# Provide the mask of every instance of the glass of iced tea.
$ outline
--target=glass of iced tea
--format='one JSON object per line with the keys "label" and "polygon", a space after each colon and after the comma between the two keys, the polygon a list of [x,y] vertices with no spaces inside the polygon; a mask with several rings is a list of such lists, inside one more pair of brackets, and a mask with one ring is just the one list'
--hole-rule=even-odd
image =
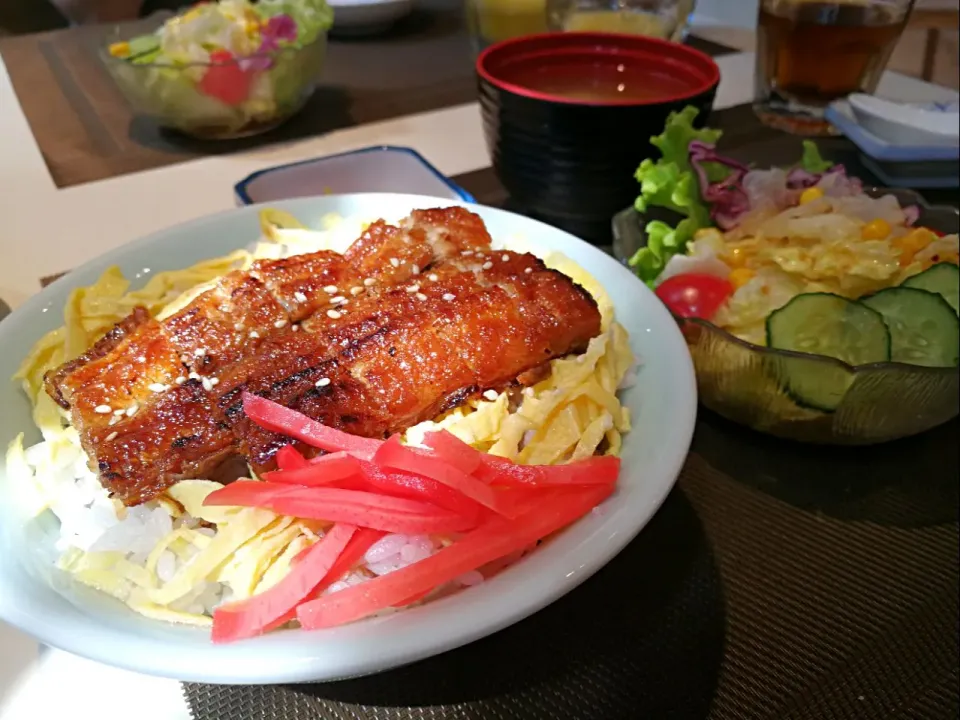
{"label": "glass of iced tea", "polygon": [[915,0],[760,0],[757,54],[755,111],[764,123],[793,133],[807,135],[826,135],[834,132],[822,115],[830,103],[854,92],[874,93],[884,68],[904,28]]}

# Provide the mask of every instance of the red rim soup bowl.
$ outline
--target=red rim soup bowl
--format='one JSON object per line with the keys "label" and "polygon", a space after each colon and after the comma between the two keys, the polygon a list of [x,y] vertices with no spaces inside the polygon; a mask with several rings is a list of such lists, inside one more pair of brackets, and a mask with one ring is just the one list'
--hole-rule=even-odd
{"label": "red rim soup bowl", "polygon": [[491,45],[479,55],[476,66],[484,133],[495,171],[517,209],[597,244],[610,244],[610,219],[640,193],[634,174],[642,159],[660,156],[649,140],[662,131],[668,115],[690,104],[700,109],[697,125],[706,123],[720,79],[719,67],[708,55],[683,45],[644,36],[586,32],[569,32],[526,36]]}

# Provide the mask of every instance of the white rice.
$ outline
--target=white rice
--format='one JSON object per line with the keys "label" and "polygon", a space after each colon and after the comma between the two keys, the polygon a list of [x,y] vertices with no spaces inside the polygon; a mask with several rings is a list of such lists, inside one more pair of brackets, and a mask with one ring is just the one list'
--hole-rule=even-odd
{"label": "white rice", "polygon": [[[50,509],[61,523],[56,548],[61,555],[71,550],[93,553],[118,553],[128,562],[143,567],[152,550],[175,529],[188,526],[209,537],[216,537],[216,528],[200,527],[198,520],[185,514],[174,519],[163,505],[153,502],[126,509],[110,498],[96,476],[87,466],[85,454],[80,449],[78,436],[69,427],[60,438],[35,444],[23,452],[34,483],[42,484],[44,496],[51,498]],[[427,558],[442,549],[444,542],[425,535],[387,534],[367,551],[360,566],[332,584],[323,594],[336,592],[398,570]],[[185,595],[168,606],[171,610],[210,616],[218,605],[230,600],[233,591],[227,584],[205,580],[200,582]],[[168,548],[158,555],[155,573],[161,583],[169,582],[192,557],[181,558]],[[478,571],[472,571],[444,587],[436,590],[431,596],[483,582],[484,578]]]}
{"label": "white rice", "polygon": [[163,508],[149,504],[126,509],[124,518],[109,525],[87,549],[91,552],[125,552],[130,560],[145,558],[157,544],[173,530],[173,520]]}
{"label": "white rice", "polygon": [[386,536],[372,546],[364,558],[366,569],[378,576],[390,573],[431,556],[440,548],[429,536],[408,536],[396,534]]}
{"label": "white rice", "polygon": [[164,550],[159,557],[157,562],[156,571],[158,578],[163,582],[169,582],[175,576],[178,562],[176,555],[171,550]]}

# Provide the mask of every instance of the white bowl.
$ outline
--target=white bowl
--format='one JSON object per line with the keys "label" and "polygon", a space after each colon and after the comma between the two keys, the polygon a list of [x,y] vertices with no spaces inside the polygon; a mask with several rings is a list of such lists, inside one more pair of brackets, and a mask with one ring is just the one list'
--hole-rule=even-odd
{"label": "white bowl", "polygon": [[332,34],[347,35],[375,34],[387,30],[390,26],[410,13],[413,8],[413,0],[330,0],[330,5],[334,11],[334,24],[331,30]]}
{"label": "white bowl", "polygon": [[[672,488],[686,455],[692,435],[696,411],[695,377],[687,346],[671,316],[650,291],[614,259],[562,231],[515,214],[456,201],[398,194],[356,194],[289,200],[272,205],[288,211],[309,226],[318,227],[325,214],[399,219],[415,208],[464,205],[481,214],[494,238],[515,238],[540,251],[560,250],[603,282],[642,362],[637,383],[622,396],[634,419],[634,429],[625,439],[619,489],[601,506],[521,562],[491,580],[444,599],[410,610],[319,632],[288,630],[229,645],[211,645],[208,631],[168,625],[140,617],[118,601],[80,586],[53,566],[56,522],[49,514],[28,522],[15,511],[10,477],[0,468],[0,617],[47,644],[115,666],[183,680],[228,684],[322,681],[377,672],[458,647],[517,622],[569,592],[613,558],[647,523]],[[251,205],[170,228],[108,253],[55,282],[0,323],[0,375],[9,379],[35,340],[62,323],[62,308],[72,288],[92,283],[109,266],[117,264],[127,277],[144,282],[156,271],[179,268],[251,244],[259,235],[257,214],[262,206]],[[27,400],[13,382],[0,384],[0,442],[5,447],[22,430],[30,443],[37,440]]]}
{"label": "white bowl", "polygon": [[472,202],[473,197],[444,176],[421,155],[410,147],[374,146],[337,154],[320,157],[268,168],[252,173],[233,187],[239,204],[271,203],[287,199],[328,194],[344,194],[356,192],[391,192],[402,190],[406,193],[456,200],[460,199]]}
{"label": "white bowl", "polygon": [[960,108],[956,102],[921,105],[897,102],[866,94],[856,93],[849,96],[848,101],[859,124],[874,135],[892,144],[902,146],[960,146]]}

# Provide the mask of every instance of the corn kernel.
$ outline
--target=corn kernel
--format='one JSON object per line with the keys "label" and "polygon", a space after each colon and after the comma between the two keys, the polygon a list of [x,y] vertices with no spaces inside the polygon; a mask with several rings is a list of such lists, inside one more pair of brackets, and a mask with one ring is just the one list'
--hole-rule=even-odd
{"label": "corn kernel", "polygon": [[899,263],[902,268],[912,263],[915,255],[926,247],[936,239],[936,235],[929,230],[922,228],[918,228],[907,234],[893,240],[892,244],[901,251],[901,255]]}
{"label": "corn kernel", "polygon": [[861,237],[865,240],[880,240],[888,237],[892,231],[890,224],[886,221],[882,219],[875,219],[863,226],[861,230]]}
{"label": "corn kernel", "polygon": [[754,271],[748,268],[742,267],[733,270],[728,276],[728,280],[735,289],[739,289],[749,282],[755,275]]}
{"label": "corn kernel", "polygon": [[722,256],[722,260],[729,266],[734,269],[744,267],[748,258],[745,249],[741,247],[734,247]]}
{"label": "corn kernel", "polygon": [[799,202],[801,205],[810,203],[823,197],[824,195],[823,190],[817,187],[806,188],[801,194]]}
{"label": "corn kernel", "polygon": [[118,42],[110,45],[109,48],[109,52],[111,56],[121,58],[128,57],[130,53],[129,43],[125,42]]}

